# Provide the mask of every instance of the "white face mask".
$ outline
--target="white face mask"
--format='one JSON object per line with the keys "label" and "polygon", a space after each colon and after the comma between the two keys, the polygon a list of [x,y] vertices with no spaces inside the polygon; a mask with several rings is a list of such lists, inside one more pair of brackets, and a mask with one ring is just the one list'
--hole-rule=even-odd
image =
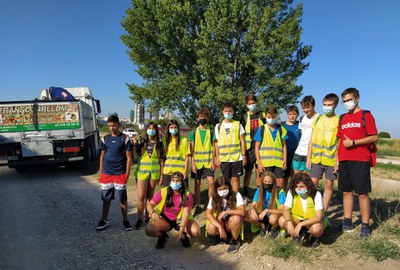
{"label": "white face mask", "polygon": [[266,118],[266,121],[268,125],[274,125],[275,123],[275,119],[273,118]]}
{"label": "white face mask", "polygon": [[247,108],[250,110],[248,111],[252,111],[252,112],[256,110],[257,108],[256,104],[250,104],[252,105],[247,105]]}
{"label": "white face mask", "polygon": [[219,196],[223,198],[224,198],[229,194],[229,190],[227,189],[223,189],[225,190],[219,190],[217,191]]}
{"label": "white face mask", "polygon": [[356,106],[356,102],[355,104],[354,100],[350,100],[348,101],[343,103],[345,108],[349,111],[351,111]]}
{"label": "white face mask", "polygon": [[323,111],[326,115],[330,115],[333,111],[333,106],[323,106]]}

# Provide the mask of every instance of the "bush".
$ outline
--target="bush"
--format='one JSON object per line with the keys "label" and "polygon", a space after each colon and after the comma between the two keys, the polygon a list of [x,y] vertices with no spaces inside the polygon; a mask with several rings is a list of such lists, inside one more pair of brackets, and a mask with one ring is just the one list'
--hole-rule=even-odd
{"label": "bush", "polygon": [[381,131],[383,132],[379,132],[378,134],[378,138],[391,138],[390,134],[387,132]]}

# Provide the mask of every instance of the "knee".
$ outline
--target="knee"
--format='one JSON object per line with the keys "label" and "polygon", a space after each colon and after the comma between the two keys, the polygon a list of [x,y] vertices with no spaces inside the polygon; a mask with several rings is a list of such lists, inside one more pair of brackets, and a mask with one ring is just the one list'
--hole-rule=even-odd
{"label": "knee", "polygon": [[149,225],[148,223],[145,227],[145,231],[146,235],[151,236],[149,237],[153,237],[156,233],[156,230],[154,226],[153,225],[149,223]]}
{"label": "knee", "polygon": [[275,214],[271,214],[269,218],[269,223],[273,226],[274,226],[278,225],[279,215]]}
{"label": "knee", "polygon": [[192,226],[191,231],[191,236],[195,238],[200,236],[200,230],[199,226]]}
{"label": "knee", "polygon": [[314,237],[318,237],[322,235],[324,231],[324,225],[321,223],[316,223],[318,224],[313,224],[309,229],[310,234]]}

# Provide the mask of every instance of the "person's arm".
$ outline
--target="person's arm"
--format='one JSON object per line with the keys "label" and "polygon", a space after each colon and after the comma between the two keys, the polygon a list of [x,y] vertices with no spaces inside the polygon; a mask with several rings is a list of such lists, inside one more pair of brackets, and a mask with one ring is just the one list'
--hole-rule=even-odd
{"label": "person's arm", "polygon": [[191,169],[194,174],[197,174],[197,172],[194,156],[194,148],[195,146],[193,141],[188,142],[190,143],[191,159]]}
{"label": "person's arm", "polygon": [[378,135],[371,135],[364,138],[359,138],[361,139],[354,140],[345,135],[344,134],[345,139],[343,140],[343,144],[346,148],[359,145],[365,145],[369,144],[374,143],[378,140]]}
{"label": "person's arm", "polygon": [[217,124],[215,128],[215,139],[214,143],[215,155],[215,164],[219,166],[221,165],[220,157],[219,155],[218,140],[217,131],[218,133],[219,124]]}
{"label": "person's arm", "polygon": [[186,206],[185,208],[184,206],[181,222],[179,225],[178,240],[181,239],[182,236],[185,231],[186,225],[187,227],[188,219],[190,214],[191,208],[190,206]]}
{"label": "person's arm", "polygon": [[213,140],[212,143],[212,153],[211,162],[210,169],[213,171],[215,168],[215,161],[216,153],[215,140]]}
{"label": "person's arm", "polygon": [[291,209],[285,205],[283,207],[283,216],[285,220],[286,229],[289,235],[294,236],[295,236],[295,231],[293,222],[291,213]]}
{"label": "person's arm", "polygon": [[219,222],[213,214],[213,210],[209,208],[207,208],[206,213],[206,217],[207,219],[210,223],[211,224],[218,229],[220,236],[221,239],[226,239],[227,235],[226,236],[226,232],[223,226],[223,223]]}
{"label": "person's arm", "polygon": [[258,166],[257,164],[257,169],[258,173],[262,174],[264,172],[264,168],[261,162],[260,150],[261,144],[259,141],[255,141],[254,150],[257,162]]}
{"label": "person's arm", "polygon": [[125,152],[126,158],[127,159],[126,162],[126,179],[128,179],[130,174],[130,171],[132,163],[132,150],[130,150]]}
{"label": "person's arm", "polygon": [[99,175],[103,174],[102,173],[103,166],[104,162],[104,158],[106,150],[101,150],[99,164]]}
{"label": "person's arm", "polygon": [[246,134],[244,129],[242,125],[240,123],[239,126],[239,131],[240,135],[239,136],[241,149],[242,155],[242,163],[244,167],[247,163],[246,150],[247,146],[246,148],[245,134]]}
{"label": "person's arm", "polygon": [[283,165],[282,169],[285,170],[287,167],[287,145],[285,140],[282,140],[283,144]]}
{"label": "person's arm", "polygon": [[159,216],[155,210],[155,208],[157,204],[157,203],[153,201],[155,200],[151,200],[151,201],[147,203],[146,208],[148,214],[149,212],[149,216],[151,219],[156,221],[159,220]]}
{"label": "person's arm", "polygon": [[306,166],[310,171],[311,169],[311,165],[312,149],[312,144],[313,132],[315,131],[312,131],[311,135],[311,139],[309,141],[307,153],[307,157]]}
{"label": "person's arm", "polygon": [[221,212],[227,214],[230,216],[236,215],[240,216],[244,218],[245,214],[245,205],[243,205],[245,204],[241,205],[234,209],[229,209],[225,211]]}

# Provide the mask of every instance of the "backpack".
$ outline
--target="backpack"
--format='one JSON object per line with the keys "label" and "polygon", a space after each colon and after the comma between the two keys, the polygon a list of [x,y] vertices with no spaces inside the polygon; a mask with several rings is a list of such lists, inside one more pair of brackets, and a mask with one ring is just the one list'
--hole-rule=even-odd
{"label": "backpack", "polygon": [[[369,148],[370,154],[370,167],[374,167],[376,166],[377,158],[377,148],[376,143],[371,143],[368,148]],[[368,135],[366,131],[366,124],[365,117],[366,113],[370,113],[370,111],[368,110],[363,110],[362,113],[362,126],[364,130],[364,134],[366,138]],[[342,125],[342,120],[345,114],[341,114],[339,120],[339,127],[343,126]]]}

